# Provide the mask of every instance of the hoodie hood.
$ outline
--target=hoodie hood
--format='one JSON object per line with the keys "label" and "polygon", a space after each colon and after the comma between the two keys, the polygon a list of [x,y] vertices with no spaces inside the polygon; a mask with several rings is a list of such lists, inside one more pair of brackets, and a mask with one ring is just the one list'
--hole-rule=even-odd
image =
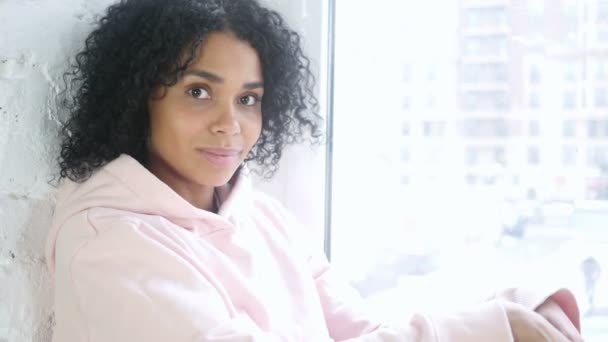
{"label": "hoodie hood", "polygon": [[177,225],[189,230],[199,230],[201,234],[228,228],[234,228],[240,217],[248,211],[252,204],[252,195],[251,182],[244,167],[239,170],[226,185],[217,188],[221,204],[217,214],[194,207],[132,157],[124,154],[97,170],[86,182],[78,183],[65,178],[59,189],[53,220],[46,242],[46,257],[49,270],[54,275],[54,259],[56,239],[64,223],[71,217],[90,208],[101,207],[142,214],[162,216]]}

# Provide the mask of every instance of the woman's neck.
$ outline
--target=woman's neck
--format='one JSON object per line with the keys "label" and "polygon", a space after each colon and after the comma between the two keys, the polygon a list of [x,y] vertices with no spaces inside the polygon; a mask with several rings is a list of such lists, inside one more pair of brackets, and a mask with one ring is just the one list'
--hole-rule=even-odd
{"label": "woman's neck", "polygon": [[215,190],[213,186],[202,185],[193,182],[185,178],[178,172],[162,159],[149,156],[147,166],[148,170],[188,202],[195,207],[205,210],[214,212],[218,209],[214,199]]}

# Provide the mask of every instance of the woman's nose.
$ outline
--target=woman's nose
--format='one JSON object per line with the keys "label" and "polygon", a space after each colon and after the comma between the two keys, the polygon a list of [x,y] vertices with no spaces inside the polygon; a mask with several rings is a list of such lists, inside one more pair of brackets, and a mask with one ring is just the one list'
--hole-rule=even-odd
{"label": "woman's nose", "polygon": [[236,110],[235,105],[231,104],[226,104],[221,107],[217,114],[217,117],[212,126],[212,131],[219,134],[234,135],[240,133],[240,123],[239,123]]}

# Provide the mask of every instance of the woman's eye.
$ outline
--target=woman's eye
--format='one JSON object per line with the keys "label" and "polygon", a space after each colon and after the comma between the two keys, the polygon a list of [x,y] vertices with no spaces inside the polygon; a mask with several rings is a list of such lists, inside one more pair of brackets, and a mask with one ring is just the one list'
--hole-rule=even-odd
{"label": "woman's eye", "polygon": [[259,100],[257,96],[251,95],[247,95],[240,98],[240,103],[247,106],[251,106],[256,104]]}
{"label": "woman's eye", "polygon": [[188,93],[192,96],[197,99],[204,99],[209,97],[208,91],[203,88],[193,88],[188,91]]}

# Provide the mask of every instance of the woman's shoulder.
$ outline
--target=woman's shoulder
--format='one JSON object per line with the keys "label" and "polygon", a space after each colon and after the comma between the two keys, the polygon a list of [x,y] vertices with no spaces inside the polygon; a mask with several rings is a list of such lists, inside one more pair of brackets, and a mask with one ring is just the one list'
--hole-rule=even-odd
{"label": "woman's shoulder", "polygon": [[63,247],[65,245],[72,246],[76,246],[98,238],[105,233],[118,228],[125,229],[133,228],[138,225],[138,219],[135,214],[109,208],[94,207],[79,212],[70,217],[63,222],[58,230],[56,241],[56,245]]}

